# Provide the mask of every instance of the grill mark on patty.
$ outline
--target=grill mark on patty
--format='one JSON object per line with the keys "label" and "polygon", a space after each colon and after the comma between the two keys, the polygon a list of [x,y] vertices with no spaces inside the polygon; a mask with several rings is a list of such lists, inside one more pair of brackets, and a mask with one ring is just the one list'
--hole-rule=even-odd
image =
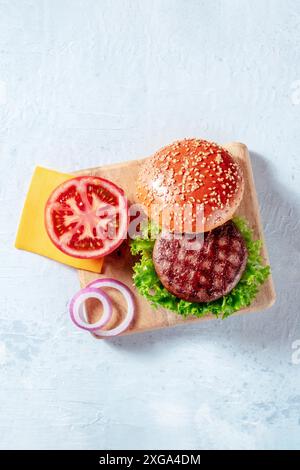
{"label": "grill mark on patty", "polygon": [[239,281],[245,269],[248,255],[244,239],[233,222],[230,221],[212,231],[204,234],[204,239],[201,243],[197,238],[197,249],[191,250],[191,241],[175,239],[173,234],[162,233],[155,242],[153,253],[153,259],[156,271],[163,285],[172,293],[179,298],[194,302],[207,302],[215,300],[229,293]]}

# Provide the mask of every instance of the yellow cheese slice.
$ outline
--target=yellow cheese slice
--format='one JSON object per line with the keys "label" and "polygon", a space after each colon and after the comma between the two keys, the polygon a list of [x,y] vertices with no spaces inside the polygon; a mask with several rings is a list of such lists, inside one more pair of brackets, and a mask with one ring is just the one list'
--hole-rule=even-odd
{"label": "yellow cheese slice", "polygon": [[32,179],[23,210],[21,218],[15,243],[16,248],[32,252],[44,256],[73,267],[79,269],[100,273],[104,259],[85,260],[72,257],[61,252],[51,241],[46,231],[44,224],[44,213],[45,205],[52,191],[59,185],[65,181],[74,177],[74,175],[66,174],[61,173],[41,167],[36,167]]}

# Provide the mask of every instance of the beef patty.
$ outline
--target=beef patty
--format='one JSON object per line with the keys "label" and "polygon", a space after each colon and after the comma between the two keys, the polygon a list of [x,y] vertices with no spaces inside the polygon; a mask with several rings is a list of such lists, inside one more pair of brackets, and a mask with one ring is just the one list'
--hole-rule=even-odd
{"label": "beef patty", "polygon": [[157,274],[165,288],[177,297],[192,302],[207,302],[215,300],[229,293],[239,281],[245,269],[248,255],[244,239],[233,222],[230,221],[212,231],[206,233],[197,239],[189,240],[185,238],[177,239],[174,234],[162,233],[156,240],[153,251],[153,260]]}

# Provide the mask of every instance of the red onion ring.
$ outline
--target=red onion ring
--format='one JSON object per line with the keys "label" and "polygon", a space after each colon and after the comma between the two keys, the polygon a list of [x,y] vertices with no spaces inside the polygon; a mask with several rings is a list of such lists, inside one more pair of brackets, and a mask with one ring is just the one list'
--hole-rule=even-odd
{"label": "red onion ring", "polygon": [[[71,300],[69,307],[70,317],[74,324],[80,328],[94,333],[101,328],[107,324],[111,318],[112,314],[112,306],[111,301],[107,294],[100,289],[93,288],[91,287],[87,287],[77,292]],[[103,306],[103,313],[100,319],[96,322],[91,324],[86,321],[86,314],[84,306],[84,301],[90,298],[95,298],[101,302]]]}
{"label": "red onion ring", "polygon": [[110,330],[105,331],[101,330],[93,331],[97,336],[108,337],[117,335],[121,333],[127,329],[133,319],[135,310],[134,298],[132,293],[126,285],[121,282],[111,278],[104,279],[98,279],[93,281],[87,285],[87,288],[98,288],[100,291],[102,287],[109,287],[117,289],[124,297],[127,302],[127,312],[126,316],[120,324],[116,327]]}

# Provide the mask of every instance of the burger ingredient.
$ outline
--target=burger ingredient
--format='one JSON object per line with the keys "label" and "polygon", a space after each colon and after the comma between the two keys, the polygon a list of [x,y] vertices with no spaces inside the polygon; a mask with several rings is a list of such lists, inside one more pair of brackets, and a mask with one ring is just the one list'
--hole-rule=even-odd
{"label": "burger ingredient", "polygon": [[[260,253],[262,244],[260,240],[254,240],[252,231],[244,219],[235,217],[233,220],[245,240],[248,256],[246,267],[241,279],[234,289],[228,294],[217,300],[210,302],[199,303],[191,302],[181,299],[170,293],[162,284],[156,272],[152,258],[152,254],[155,241],[147,238],[138,238],[132,241],[131,246],[131,251],[133,255],[139,255],[140,259],[134,264],[134,283],[141,294],[149,300],[155,308],[159,306],[185,316],[193,315],[197,317],[201,317],[210,313],[223,318],[227,317],[237,311],[249,306],[256,296],[260,285],[267,279],[270,273],[270,266],[265,266]],[[145,232],[148,233],[149,227],[145,227]]]}
{"label": "burger ingredient", "polygon": [[88,284],[88,288],[89,287],[100,289],[104,287],[108,287],[117,289],[124,297],[127,303],[127,309],[125,317],[120,324],[116,327],[110,330],[102,330],[95,333],[98,336],[107,337],[114,336],[118,335],[127,329],[130,325],[134,317],[135,309],[134,298],[132,293],[128,287],[123,283],[114,279],[107,278],[105,279],[98,279]]}
{"label": "burger ingredient", "polygon": [[101,273],[103,262],[103,258],[93,259],[80,259],[65,254],[52,243],[46,231],[44,222],[45,206],[50,195],[59,185],[67,180],[74,178],[74,175],[62,173],[39,166],[35,168],[25,202],[21,218],[15,243],[16,248],[29,251],[47,257],[75,268],[90,271],[97,273]]}
{"label": "burger ingredient", "polygon": [[[91,332],[100,337],[110,337],[118,335],[126,330],[130,325],[134,317],[135,309],[133,294],[127,286],[119,281],[109,278],[95,280],[88,284],[86,288],[80,290],[71,300],[69,309],[71,318],[75,325]],[[110,321],[112,314],[112,305],[109,296],[101,289],[104,287],[116,288],[124,297],[127,303],[127,309],[125,317],[119,325],[109,330],[105,330],[101,329]],[[103,314],[99,321],[91,324],[86,321],[86,316],[83,302],[90,298],[96,298],[103,304]]]}
{"label": "burger ingredient", "polygon": [[126,236],[128,224],[127,200],[122,189],[106,179],[93,176],[81,176],[66,181],[56,188],[50,196],[45,207],[45,224],[48,235],[56,247],[66,254],[79,258],[97,258],[102,257],[112,252],[120,245]]}
{"label": "burger ingredient", "polygon": [[[108,296],[102,290],[94,288],[84,288],[75,294],[70,303],[69,308],[70,315],[71,319],[75,325],[90,332],[94,332],[99,329],[106,325],[110,319],[112,314],[112,305],[110,300]],[[90,298],[94,298],[101,302],[103,309],[103,313],[101,317],[97,322],[93,323],[88,323],[86,319],[87,317],[84,305],[84,302],[88,299],[92,299]]]}
{"label": "burger ingredient", "polygon": [[[160,217],[160,225],[164,227],[169,231],[182,232],[205,232],[213,229],[231,219],[242,199],[244,188],[244,179],[240,166],[228,150],[215,143],[200,139],[184,139],[162,148],[151,157],[145,160],[141,166],[137,183],[137,195],[139,202],[145,206],[152,220],[156,217]],[[156,213],[152,214],[154,206]]]}
{"label": "burger ingredient", "polygon": [[243,237],[233,222],[229,221],[224,225],[204,234],[204,236],[193,239],[179,238],[170,233],[162,233],[155,242],[153,250],[153,260],[156,272],[162,283],[168,291],[177,297],[192,302],[211,302],[229,293],[239,281],[245,269],[247,261],[247,251]]}

